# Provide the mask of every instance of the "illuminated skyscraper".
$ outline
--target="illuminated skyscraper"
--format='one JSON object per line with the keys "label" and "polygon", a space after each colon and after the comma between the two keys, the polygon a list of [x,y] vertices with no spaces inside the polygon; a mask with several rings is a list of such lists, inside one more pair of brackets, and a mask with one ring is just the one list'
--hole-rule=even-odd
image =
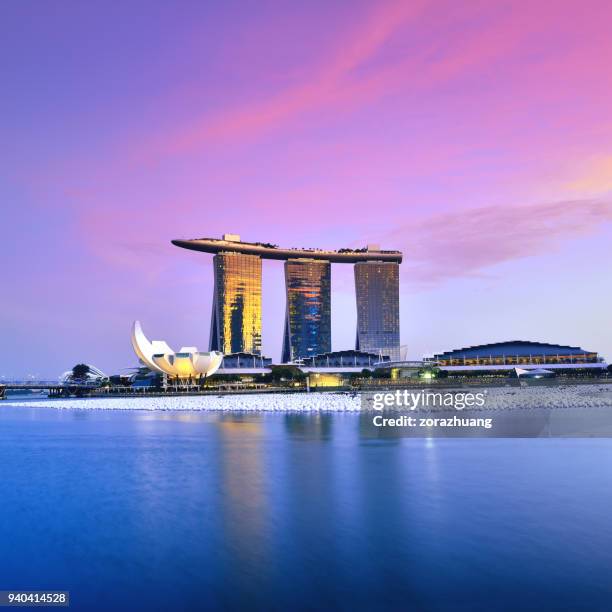
{"label": "illuminated skyscraper", "polygon": [[354,267],[357,309],[357,325],[356,350],[375,353],[388,356],[393,360],[400,360],[399,305],[399,264],[394,262],[368,261],[356,263]]}
{"label": "illuminated skyscraper", "polygon": [[329,261],[309,259],[288,259],[285,263],[286,303],[286,315],[282,354],[282,361],[286,363],[297,359],[331,351],[331,265]]}
{"label": "illuminated skyscraper", "polygon": [[261,350],[261,284],[262,270],[261,257],[229,251],[217,253],[213,258],[214,274],[214,290],[212,310],[210,341],[210,350],[217,350],[226,354],[244,352],[260,354]]}
{"label": "illuminated skyscraper", "polygon": [[403,259],[400,251],[382,250],[379,245],[370,244],[363,248],[344,248],[337,250],[309,248],[282,248],[275,244],[258,242],[243,242],[238,234],[224,234],[222,239],[208,238],[182,239],[171,240],[173,244],[181,248],[214,254],[214,291],[210,341],[210,350],[222,351],[225,355],[240,353],[253,353],[261,355],[262,259],[285,260],[285,270],[287,305],[282,355],[283,363],[331,352],[331,305],[330,284],[332,263],[355,264],[355,273],[358,320],[356,349],[399,359],[399,265]]}

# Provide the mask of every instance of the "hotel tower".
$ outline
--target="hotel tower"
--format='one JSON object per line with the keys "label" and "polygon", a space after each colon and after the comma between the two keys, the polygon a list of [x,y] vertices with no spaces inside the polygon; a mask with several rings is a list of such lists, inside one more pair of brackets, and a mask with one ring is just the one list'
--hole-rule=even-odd
{"label": "hotel tower", "polygon": [[214,277],[214,285],[209,350],[222,352],[226,354],[243,352],[257,354],[261,353],[261,309],[262,293],[261,289],[262,267],[260,256],[227,251],[218,253],[213,257]]}
{"label": "hotel tower", "polygon": [[286,314],[282,353],[282,361],[285,363],[331,351],[331,265],[329,261],[306,259],[290,259],[285,262]]}
{"label": "hotel tower", "polygon": [[331,263],[354,264],[357,313],[356,348],[360,351],[399,360],[399,265],[403,259],[400,251],[381,250],[378,245],[370,245],[366,248],[333,250],[284,248],[272,244],[242,242],[239,235],[227,234],[221,239],[206,238],[172,240],[173,244],[182,248],[214,254],[214,290],[210,339],[210,350],[217,350],[226,354],[246,352],[261,355],[261,327],[262,293],[261,289],[262,259],[283,260],[285,269],[286,311],[283,336],[282,361],[286,363],[331,352]]}
{"label": "hotel tower", "polygon": [[399,264],[394,262],[373,261],[357,262],[354,267],[357,315],[356,349],[365,352],[374,353],[384,356],[388,356],[392,361],[400,359],[399,308]]}

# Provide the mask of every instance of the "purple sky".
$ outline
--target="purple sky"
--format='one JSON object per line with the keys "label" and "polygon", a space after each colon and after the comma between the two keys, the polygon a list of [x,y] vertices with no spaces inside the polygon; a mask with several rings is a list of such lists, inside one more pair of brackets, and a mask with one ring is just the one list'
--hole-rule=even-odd
{"label": "purple sky", "polygon": [[[130,323],[138,317],[150,338],[207,349],[212,291],[212,257],[171,246],[170,239],[240,233],[245,240],[333,248],[376,242],[405,251],[401,274],[402,339],[412,357],[475,343],[517,339],[576,344],[611,358],[612,126],[612,4],[603,1],[457,2],[200,2],[106,2],[5,0],[0,7],[0,138],[0,200],[2,204],[2,298],[0,302],[0,376],[55,376],[82,360],[111,373],[136,364],[129,341]],[[264,352],[279,359],[284,311],[282,264],[264,261]],[[333,349],[354,345],[355,309],[351,267],[333,266]]]}

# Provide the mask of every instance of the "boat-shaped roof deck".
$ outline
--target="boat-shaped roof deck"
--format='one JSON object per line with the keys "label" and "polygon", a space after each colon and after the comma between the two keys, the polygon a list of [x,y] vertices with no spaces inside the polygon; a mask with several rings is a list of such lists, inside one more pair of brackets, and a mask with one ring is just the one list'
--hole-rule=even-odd
{"label": "boat-shaped roof deck", "polygon": [[281,248],[276,245],[265,243],[254,243],[208,238],[198,239],[180,239],[172,240],[172,244],[182,248],[209,253],[234,252],[258,256],[265,259],[285,260],[292,259],[308,259],[323,260],[335,263],[354,263],[368,261],[377,261],[401,263],[403,254],[399,251],[373,250],[371,248],[355,249],[327,250],[304,248]]}

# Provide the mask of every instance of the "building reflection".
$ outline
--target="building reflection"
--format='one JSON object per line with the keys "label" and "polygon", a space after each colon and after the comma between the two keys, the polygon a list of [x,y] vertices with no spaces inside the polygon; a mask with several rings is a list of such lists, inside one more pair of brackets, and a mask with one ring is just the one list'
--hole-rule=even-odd
{"label": "building reflection", "polygon": [[287,432],[293,436],[298,436],[301,438],[312,440],[332,440],[333,420],[334,416],[331,414],[307,414],[287,413],[284,418],[285,428]]}
{"label": "building reflection", "polygon": [[219,484],[222,494],[221,514],[225,540],[243,565],[250,568],[255,572],[266,565],[270,539],[270,510],[268,497],[269,489],[268,474],[266,469],[263,419],[261,415],[233,415],[221,415],[216,425],[220,439],[221,453],[219,465]]}
{"label": "building reflection", "polygon": [[359,436],[361,441],[374,440],[381,440],[398,443],[408,435],[405,428],[399,427],[381,427],[374,425],[373,420],[375,416],[396,417],[400,414],[396,412],[383,413],[381,412],[361,411],[358,416],[359,422]]}

